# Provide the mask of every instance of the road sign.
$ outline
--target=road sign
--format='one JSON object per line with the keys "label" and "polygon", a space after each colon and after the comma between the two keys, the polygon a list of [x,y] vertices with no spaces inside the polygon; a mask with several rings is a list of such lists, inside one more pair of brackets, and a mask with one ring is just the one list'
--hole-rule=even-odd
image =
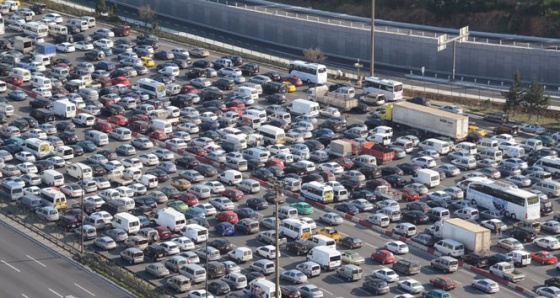
{"label": "road sign", "polygon": [[441,51],[446,49],[447,41],[447,34],[443,34],[443,35],[438,36],[438,51]]}
{"label": "road sign", "polygon": [[468,41],[469,31],[469,27],[467,26],[464,27],[459,29],[459,33],[460,37],[459,42],[464,42]]}

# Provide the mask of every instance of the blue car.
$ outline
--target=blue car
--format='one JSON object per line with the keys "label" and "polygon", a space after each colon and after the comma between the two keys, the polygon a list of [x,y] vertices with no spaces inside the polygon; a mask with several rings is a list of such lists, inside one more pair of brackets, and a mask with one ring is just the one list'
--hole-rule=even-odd
{"label": "blue car", "polygon": [[95,65],[95,69],[104,70],[109,72],[114,70],[115,69],[115,65],[112,62],[108,61],[101,61]]}
{"label": "blue car", "polygon": [[113,52],[111,48],[105,47],[99,47],[96,49],[103,51],[105,55],[105,56],[109,56],[113,55]]}
{"label": "blue car", "polygon": [[206,212],[204,208],[200,207],[193,207],[182,213],[184,214],[186,219],[192,219],[198,217],[202,218],[206,218]]}
{"label": "blue car", "polygon": [[327,137],[331,137],[331,138],[335,136],[335,134],[331,129],[327,128],[323,128],[316,130],[314,133],[314,138],[317,138],[325,136]]}
{"label": "blue car", "polygon": [[97,150],[97,146],[92,142],[87,140],[85,140],[77,143],[75,144],[83,148],[84,152],[93,152]]}
{"label": "blue car", "polygon": [[221,222],[223,223],[219,223],[215,228],[216,233],[222,236],[231,236],[235,234],[235,226],[232,224],[228,222]]}

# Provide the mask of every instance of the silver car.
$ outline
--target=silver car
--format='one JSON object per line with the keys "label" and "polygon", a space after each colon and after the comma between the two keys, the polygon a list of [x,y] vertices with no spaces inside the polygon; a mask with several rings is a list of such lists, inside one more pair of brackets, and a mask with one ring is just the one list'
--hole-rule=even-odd
{"label": "silver car", "polygon": [[159,263],[154,263],[147,266],[146,267],[145,271],[157,278],[165,277],[166,276],[170,274],[170,271],[166,268],[164,264],[157,262]]}
{"label": "silver car", "polygon": [[291,269],[293,270],[284,271],[280,273],[280,279],[282,280],[286,280],[296,284],[299,284],[307,282],[307,276],[303,273],[300,271],[296,269]]}

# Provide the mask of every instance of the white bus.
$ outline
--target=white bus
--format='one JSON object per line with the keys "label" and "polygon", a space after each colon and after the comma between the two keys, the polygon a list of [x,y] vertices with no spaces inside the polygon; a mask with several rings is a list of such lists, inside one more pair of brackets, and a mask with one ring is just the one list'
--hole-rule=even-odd
{"label": "white bus", "polygon": [[296,76],[305,82],[309,83],[318,84],[327,84],[327,69],[325,65],[314,63],[309,63],[302,61],[296,60],[290,62],[288,72],[290,76]]}
{"label": "white bus", "polygon": [[5,34],[5,26],[4,19],[2,15],[0,15],[0,34],[3,34],[1,35]]}
{"label": "white bus", "polygon": [[325,184],[313,181],[308,183],[303,184],[301,190],[301,195],[305,198],[315,201],[323,203],[329,203],[333,202],[334,196],[333,188]]}
{"label": "white bus", "polygon": [[492,183],[479,182],[475,181],[470,183],[467,188],[466,195],[466,200],[476,204],[476,206],[482,207],[490,210],[494,210],[503,212],[505,216],[514,219],[529,221],[539,219],[540,217],[540,198],[535,194],[518,188],[517,186],[507,183],[496,181]]}
{"label": "white bus", "polygon": [[366,94],[370,93],[377,94],[381,93],[385,96],[387,101],[395,101],[399,100],[403,98],[403,83],[396,81],[383,79],[376,77],[366,77],[362,83],[363,90]]}
{"label": "white bus", "polygon": [[36,138],[31,138],[26,140],[22,148],[23,151],[26,151],[31,153],[38,159],[44,159],[49,157],[53,154],[54,150],[53,146],[50,142]]}
{"label": "white bus", "polygon": [[542,167],[545,171],[551,173],[552,175],[557,177],[560,176],[560,158],[551,156],[547,156],[540,159],[533,165],[537,166]]}
{"label": "white bus", "polygon": [[133,83],[132,89],[136,91],[140,91],[145,92],[151,96],[155,97],[156,98],[162,98],[166,96],[166,88],[165,84],[152,79],[147,78],[143,78],[139,80],[134,84]]}
{"label": "white bus", "polygon": [[264,125],[258,128],[258,130],[259,134],[263,136],[265,143],[270,144],[284,144],[285,142],[285,131],[281,128],[269,125]]}
{"label": "white bus", "polygon": [[292,218],[288,219],[284,219],[280,224],[279,230],[281,235],[297,240],[305,240],[312,236],[312,231],[310,225],[306,222],[305,222],[300,219],[295,219]]}
{"label": "white bus", "polygon": [[48,36],[49,30],[48,26],[46,24],[38,22],[28,22],[30,23],[26,23],[23,27],[23,32],[24,34],[29,36],[46,37]]}

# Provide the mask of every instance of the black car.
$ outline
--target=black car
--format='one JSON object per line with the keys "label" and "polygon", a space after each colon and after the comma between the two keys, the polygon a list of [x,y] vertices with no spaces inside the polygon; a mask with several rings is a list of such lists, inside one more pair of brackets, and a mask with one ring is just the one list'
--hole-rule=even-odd
{"label": "black car", "polygon": [[402,220],[408,222],[410,222],[416,225],[416,224],[427,223],[429,222],[429,218],[424,212],[417,210],[412,210],[410,211],[406,211],[402,213]]}
{"label": "black car", "polygon": [[404,171],[398,167],[394,166],[386,166],[381,168],[381,175],[384,176],[396,175],[400,176],[404,174]]}
{"label": "black car", "polygon": [[403,177],[396,175],[390,175],[383,178],[394,188],[399,188],[409,183],[409,182],[404,179]]}
{"label": "black car", "polygon": [[161,245],[157,244],[152,244],[145,248],[144,250],[144,254],[145,258],[154,262],[156,262],[163,259],[165,255],[165,250]]}
{"label": "black car", "polygon": [[364,282],[362,286],[362,288],[369,292],[379,295],[385,294],[389,292],[389,288],[388,283],[381,279],[377,278],[367,278]]}
{"label": "black car", "polygon": [[97,154],[100,154],[107,158],[110,161],[119,159],[117,153],[113,150],[104,149],[97,152]]}
{"label": "black car", "polygon": [[256,271],[252,271],[246,274],[247,282],[250,283],[250,281],[257,279],[266,279],[266,277],[263,273]]}
{"label": "black car", "polygon": [[78,221],[74,216],[69,215],[65,215],[60,217],[58,221],[57,220],[56,225],[62,228],[66,231],[68,232],[72,231],[78,227],[82,221]]}
{"label": "black car", "polygon": [[90,42],[93,41],[93,38],[87,34],[85,33],[76,33],[78,34],[74,34],[73,37],[75,42],[84,41]]}
{"label": "black car", "polygon": [[58,134],[58,137],[62,140],[65,145],[71,145],[75,144],[79,141],[78,137],[74,132],[68,131],[63,131]]}
{"label": "black car", "polygon": [[402,163],[396,166],[401,169],[405,175],[411,175],[415,173],[419,170],[421,169],[421,167],[417,165],[410,163]]}
{"label": "black car", "polygon": [[218,250],[219,250],[220,254],[224,255],[236,248],[235,247],[230,241],[224,238],[217,238],[208,242],[208,246],[210,246]]}
{"label": "black car", "polygon": [[282,80],[282,78],[281,74],[273,72],[268,72],[261,74],[263,75],[270,78],[273,81],[277,81],[277,82]]}
{"label": "black car", "polygon": [[[299,176],[302,176],[307,174],[307,169],[304,165],[296,164],[292,164],[285,168],[284,167],[284,172],[287,174],[293,173]],[[263,165],[264,167],[264,164]]]}
{"label": "black car", "polygon": [[413,98],[407,100],[407,101],[412,103],[426,106],[430,106],[431,105],[430,100],[424,97],[415,97]]}
{"label": "black car", "polygon": [[285,94],[279,93],[276,93],[268,95],[264,98],[266,98],[267,102],[274,104],[283,104],[287,102]]}
{"label": "black car", "polygon": [[252,209],[248,207],[243,207],[245,208],[240,208],[236,210],[235,211],[235,212],[238,216],[239,219],[243,219],[247,218],[252,219],[258,219],[259,217],[258,213],[257,213]]}
{"label": "black car", "polygon": [[217,169],[210,165],[202,164],[195,167],[193,168],[202,175],[206,177],[213,177],[217,175],[218,173]]}
{"label": "black car", "polygon": [[267,209],[269,205],[267,201],[265,199],[261,198],[251,198],[246,201],[246,205],[251,208],[255,210],[263,210]]}
{"label": "black car", "polygon": [[325,146],[323,144],[316,140],[307,140],[303,143],[309,148],[310,153],[311,152],[319,150],[324,150],[325,148]]}
{"label": "black car", "polygon": [[[264,194],[263,199],[270,203],[275,203],[276,197],[276,193],[272,191],[268,191]],[[280,193],[280,196],[278,200],[278,203],[281,204],[285,203],[285,195],[282,193]]]}
{"label": "black car", "polygon": [[220,99],[220,100],[224,98],[224,94],[223,93],[220,89],[216,87],[211,86],[203,89],[199,92],[200,99],[205,101],[208,100],[215,100]]}
{"label": "black car", "polygon": [[11,122],[10,125],[11,126],[17,127],[20,131],[22,133],[29,131],[30,127],[28,121],[24,120],[26,119],[17,119]]}
{"label": "black car", "polygon": [[213,130],[209,130],[199,134],[200,137],[206,137],[211,139],[216,142],[217,141],[221,140],[221,138],[222,138],[220,134]]}
{"label": "black car", "polygon": [[134,198],[135,205],[138,206],[146,206],[151,208],[152,209],[156,208],[157,207],[157,203],[152,197],[148,196],[144,195],[146,196],[142,196]]}
{"label": "black car", "polygon": [[355,179],[344,179],[340,181],[339,181],[341,185],[345,187],[348,191],[355,191],[360,190],[365,188],[365,183],[362,181]]}
{"label": "black car", "polygon": [[260,168],[265,167],[265,164],[261,161],[257,159],[248,159],[247,161],[247,165],[249,170],[252,170]]}
{"label": "black car", "polygon": [[264,181],[269,181],[273,179],[274,177],[274,175],[266,168],[260,168],[255,170],[250,174],[254,177]]}
{"label": "black car", "polygon": [[208,284],[208,291],[213,294],[219,296],[223,295],[228,294],[231,290],[229,286],[226,282],[222,281],[213,281]]}
{"label": "black car", "polygon": [[369,165],[367,166],[363,166],[357,169],[365,176],[366,179],[374,179],[382,177],[381,169],[379,166],[375,165]]}
{"label": "black car", "polygon": [[92,170],[92,175],[95,177],[99,177],[104,176],[107,172],[107,171],[102,165],[98,164],[89,164],[89,165]]}
{"label": "black car", "polygon": [[488,266],[491,266],[497,263],[502,262],[507,262],[513,264],[513,258],[504,253],[498,253],[488,257]]}
{"label": "black car", "polygon": [[231,79],[221,78],[214,82],[213,85],[221,90],[230,90],[234,88],[235,86],[235,82]]}
{"label": "black car", "polygon": [[291,253],[294,253],[299,256],[300,255],[307,255],[307,254],[311,249],[312,248],[310,244],[303,240],[298,240],[294,241],[291,241],[286,244],[286,250]]}
{"label": "black car", "polygon": [[70,146],[73,150],[74,154],[74,156],[82,156],[84,153],[84,151],[82,147],[75,145],[70,145],[69,148]]}
{"label": "black car", "polygon": [[30,116],[25,116],[20,119],[22,119],[26,120],[28,123],[30,128],[37,128],[39,124],[37,120],[34,118]]}
{"label": "black car", "polygon": [[69,121],[61,121],[63,122],[58,122],[55,126],[58,132],[62,132],[67,131],[71,132],[75,131],[76,127],[75,124]]}
{"label": "black car", "polygon": [[301,298],[301,294],[299,290],[294,286],[281,286],[281,298]]}
{"label": "black car", "polygon": [[487,267],[488,265],[488,256],[481,254],[473,252],[468,254],[467,254],[462,257],[463,262],[473,265],[479,268]]}
{"label": "black car", "polygon": [[366,189],[362,190],[355,191],[350,193],[351,198],[354,199],[364,199],[368,201],[372,201],[375,200],[375,194],[372,192]]}
{"label": "black car", "polygon": [[442,207],[443,208],[449,208],[449,204],[445,201],[443,200],[427,200],[426,203],[430,208]]}
{"label": "black car", "polygon": [[346,213],[351,215],[355,215],[359,213],[359,209],[353,204],[348,202],[343,202],[345,203],[338,204],[334,206],[334,209],[338,211]]}
{"label": "black car", "polygon": [[511,232],[511,236],[521,242],[526,243],[532,242],[536,237],[534,230],[529,228],[514,228]]}
{"label": "black car", "polygon": [[102,114],[107,116],[120,115],[124,115],[125,111],[125,109],[121,106],[116,104],[112,104],[105,107],[101,108],[101,112]]}
{"label": "black car", "polygon": [[175,165],[186,169],[192,169],[197,166],[201,164],[200,163],[195,157],[189,156],[184,156],[175,160]]}
{"label": "black car", "polygon": [[347,247],[351,249],[355,249],[359,248],[363,246],[363,241],[360,239],[356,237],[351,236],[347,236],[340,240],[339,244],[340,244]]}
{"label": "black car", "polygon": [[414,201],[416,202],[411,202],[406,205],[406,209],[409,210],[416,210],[424,213],[430,210],[431,208],[427,203],[420,201]]}
{"label": "black car", "polygon": [[560,277],[552,277],[550,278],[545,280],[544,284],[546,285],[544,286],[550,287],[548,286],[560,287]]}
{"label": "black car", "polygon": [[193,62],[192,65],[194,68],[199,68],[203,69],[208,68],[213,68],[214,65],[213,64],[211,61],[203,60],[200,60]]}
{"label": "black car", "polygon": [[381,126],[386,124],[385,121],[378,118],[368,118],[364,123],[367,127],[368,129],[372,129],[378,126]]}
{"label": "black car", "polygon": [[162,183],[169,180],[170,179],[170,175],[169,177],[168,173],[161,169],[151,169],[145,172],[148,174],[156,176],[158,178],[158,182],[161,183]]}
{"label": "black car", "polygon": [[[301,177],[302,183],[315,182],[323,183],[325,179],[319,174],[316,173],[312,173]],[[270,169],[269,167],[268,169]]]}
{"label": "black car", "polygon": [[22,151],[22,149],[19,145],[15,144],[10,144],[6,145],[2,145],[0,148],[0,150],[5,150],[9,152],[10,154],[14,155]]}

